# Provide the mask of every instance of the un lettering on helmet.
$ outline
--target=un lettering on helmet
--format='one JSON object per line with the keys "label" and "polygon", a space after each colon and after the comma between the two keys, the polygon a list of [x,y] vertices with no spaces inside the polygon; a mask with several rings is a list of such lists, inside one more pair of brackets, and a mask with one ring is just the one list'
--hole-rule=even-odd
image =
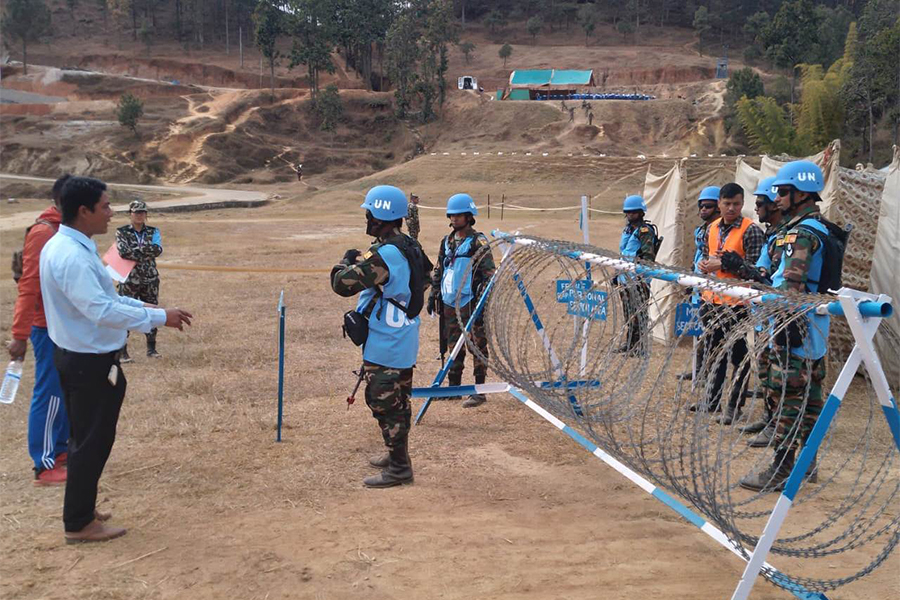
{"label": "un lettering on helmet", "polygon": [[391,202],[387,200],[377,199],[374,202],[374,207],[378,209],[391,210]]}
{"label": "un lettering on helmet", "polygon": [[817,178],[815,173],[811,172],[799,172],[798,175],[798,181],[804,182],[806,181],[815,182]]}

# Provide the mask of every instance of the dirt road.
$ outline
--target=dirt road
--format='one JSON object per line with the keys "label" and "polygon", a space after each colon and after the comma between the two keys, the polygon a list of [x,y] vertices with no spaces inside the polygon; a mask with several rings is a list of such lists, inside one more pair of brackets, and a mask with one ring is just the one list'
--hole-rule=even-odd
{"label": "dirt road", "polygon": [[[189,186],[161,186],[107,183],[114,188],[151,192],[187,194],[174,200],[163,200],[147,203],[151,209],[175,209],[181,207],[193,207],[205,205],[217,205],[225,203],[235,206],[255,206],[267,199],[268,194],[264,192],[216,188],[205,188]],[[0,231],[23,228],[32,223],[40,212],[20,212],[15,214],[0,216]],[[43,183],[53,183],[54,179],[8,174],[0,174],[0,180],[8,180]],[[112,208],[118,212],[125,212],[129,207],[125,204],[115,204]]]}

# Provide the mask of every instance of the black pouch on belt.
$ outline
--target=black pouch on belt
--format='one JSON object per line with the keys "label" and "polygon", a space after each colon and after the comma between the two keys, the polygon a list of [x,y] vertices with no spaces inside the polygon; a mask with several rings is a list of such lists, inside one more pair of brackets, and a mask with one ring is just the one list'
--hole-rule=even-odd
{"label": "black pouch on belt", "polygon": [[366,343],[369,331],[369,319],[380,294],[377,294],[364,309],[362,313],[355,310],[348,311],[344,314],[342,330],[345,338],[349,337],[356,346],[362,346]]}

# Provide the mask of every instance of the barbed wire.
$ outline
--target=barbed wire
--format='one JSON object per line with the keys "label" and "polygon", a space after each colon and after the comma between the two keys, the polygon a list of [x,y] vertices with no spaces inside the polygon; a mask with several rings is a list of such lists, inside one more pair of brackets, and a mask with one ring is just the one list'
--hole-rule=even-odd
{"label": "barbed wire", "polygon": [[[816,307],[834,298],[778,291],[756,284],[740,283],[758,296],[757,301],[737,301],[718,292],[735,281],[712,280],[692,291],[705,297],[698,315],[687,324],[702,329],[694,347],[673,333],[677,306],[688,298],[682,286],[580,261],[582,251],[610,259],[622,258],[600,248],[521,235],[528,241],[500,263],[484,314],[491,370],[635,471],[684,498],[724,532],[746,557],[769,517],[778,494],[751,491],[740,486],[741,479],[772,466],[777,447],[802,447],[810,427],[792,426],[779,414],[817,412],[843,365],[831,360],[830,346],[821,360],[804,359],[783,350],[783,338],[800,332],[806,338],[828,339],[828,320],[815,315]],[[898,453],[867,371],[863,368],[854,380],[818,452],[815,477],[808,473],[771,553],[802,559],[803,576],[764,569],[764,576],[784,589],[831,590],[861,578],[885,561],[900,540]],[[772,434],[752,448],[740,430],[752,420],[763,420]],[[879,333],[892,353],[900,356],[900,339],[882,327]],[[815,560],[850,552],[853,558],[821,568]],[[666,266],[666,271],[685,276],[696,274]],[[693,380],[678,378],[679,373],[693,370]],[[467,339],[468,350],[480,356],[478,348]],[[639,263],[646,268],[660,268],[652,263]],[[722,416],[735,412],[733,421]]]}

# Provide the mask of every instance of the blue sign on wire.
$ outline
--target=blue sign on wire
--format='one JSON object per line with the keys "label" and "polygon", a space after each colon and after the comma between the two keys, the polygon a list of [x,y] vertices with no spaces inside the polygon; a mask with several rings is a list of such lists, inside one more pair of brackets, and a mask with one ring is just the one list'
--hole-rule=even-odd
{"label": "blue sign on wire", "polygon": [[675,329],[676,337],[684,336],[695,337],[700,337],[703,333],[700,320],[700,303],[679,303],[676,308]]}
{"label": "blue sign on wire", "polygon": [[588,279],[574,280],[556,280],[556,287],[557,302],[567,304],[567,313],[571,315],[589,319],[606,321],[607,315],[607,293],[599,290],[591,290],[594,282]]}

